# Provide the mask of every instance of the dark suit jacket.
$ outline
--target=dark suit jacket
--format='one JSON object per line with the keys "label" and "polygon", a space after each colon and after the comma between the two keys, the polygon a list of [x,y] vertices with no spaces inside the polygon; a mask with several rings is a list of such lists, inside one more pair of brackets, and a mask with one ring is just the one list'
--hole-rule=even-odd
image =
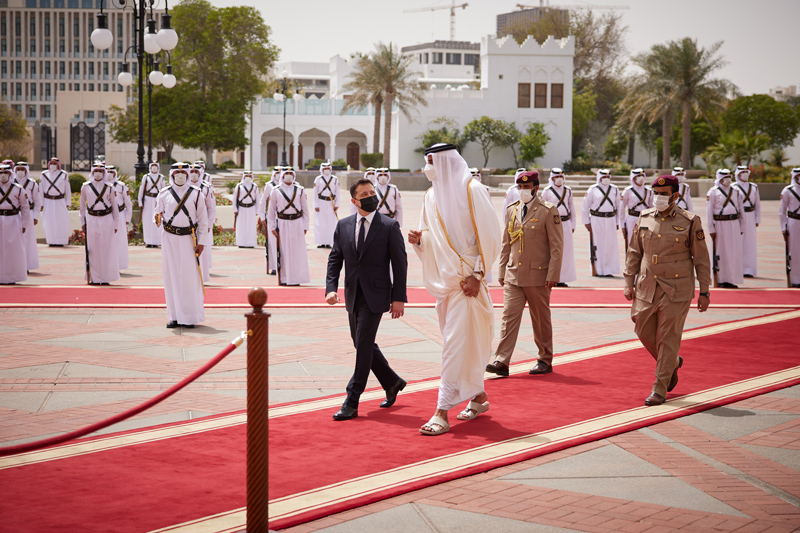
{"label": "dark suit jacket", "polygon": [[[347,310],[352,313],[359,283],[370,310],[374,313],[383,313],[390,310],[391,302],[396,301],[407,302],[406,286],[407,276],[407,258],[403,236],[398,221],[376,212],[359,254],[356,250],[356,223],[359,215],[352,215],[338,221],[334,234],[334,242],[328,261],[326,284],[326,293],[337,291],[341,269],[344,263],[345,269],[345,301]],[[394,282],[390,277],[390,264]]]}

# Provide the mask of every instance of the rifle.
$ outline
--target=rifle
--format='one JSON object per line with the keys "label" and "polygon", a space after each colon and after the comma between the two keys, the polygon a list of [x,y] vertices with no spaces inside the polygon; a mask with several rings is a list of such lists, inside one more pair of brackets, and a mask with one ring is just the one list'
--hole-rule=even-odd
{"label": "rifle", "polygon": [[276,230],[277,235],[275,236],[276,240],[276,248],[277,252],[276,265],[276,269],[279,287],[282,283],[281,278],[281,269],[282,271],[281,259],[280,244],[279,231],[276,226]]}
{"label": "rifle", "polygon": [[[200,254],[195,251],[195,255],[198,272],[203,293],[205,296],[205,291],[202,272],[199,260],[199,256]],[[195,226],[191,226],[192,228],[192,234],[193,244],[196,251],[197,245],[197,239],[195,230]]]}
{"label": "rifle", "polygon": [[85,261],[87,284],[91,286],[90,262],[88,248],[88,217],[87,219],[87,223],[85,227],[84,234]]}
{"label": "rifle", "polygon": [[627,254],[629,245],[628,238],[628,234],[626,226],[624,226],[625,222],[623,222],[622,233],[624,238],[625,246],[625,252],[627,256]]}
{"label": "rifle", "polygon": [[712,271],[713,269],[713,284],[714,288],[718,288],[718,275],[719,267],[718,260],[719,262],[719,257],[716,252],[716,234],[712,234],[712,246],[713,266]]}
{"label": "rifle", "polygon": [[593,238],[593,232],[590,232],[590,259],[592,272],[592,276],[597,276],[596,272],[596,268],[595,264],[597,259],[596,254],[597,247],[594,245]]}
{"label": "rifle", "polygon": [[791,271],[791,257],[789,249],[789,237],[788,232],[784,234],[785,244],[786,267],[787,285],[788,288],[792,288],[790,275]]}

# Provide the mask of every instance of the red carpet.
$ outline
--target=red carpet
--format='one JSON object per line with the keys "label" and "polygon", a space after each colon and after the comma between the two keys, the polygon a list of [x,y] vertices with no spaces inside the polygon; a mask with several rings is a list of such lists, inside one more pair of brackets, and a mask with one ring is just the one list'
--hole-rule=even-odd
{"label": "red carpet", "polygon": [[[411,383],[392,409],[378,409],[382,390],[364,393],[358,420],[334,423],[330,417],[342,400],[342,396],[287,404],[270,409],[270,514],[272,528],[283,528],[419,488],[468,475],[800,383],[797,348],[800,343],[800,310],[687,331],[681,352],[685,360],[679,385],[663,406],[648,408],[642,406],[653,380],[654,360],[633,341],[556,356],[554,373],[544,376],[527,376],[528,363],[513,366],[510,378],[488,380],[486,386],[492,409],[474,421],[457,422],[453,411],[451,432],[441,437],[422,437],[416,430],[429,418],[436,403],[436,380]],[[235,531],[244,527],[245,483],[245,427],[242,413],[107,436],[0,460],[0,486],[15,488],[5,491],[0,503],[3,528],[14,531],[146,531],[182,524],[190,531],[202,522],[206,531]],[[759,354],[758,364],[731,364],[736,361],[752,361],[752,354]],[[770,339],[769,352],[764,352],[764,338]]]}
{"label": "red carpet", "polygon": [[[0,287],[0,307],[102,307],[117,308],[140,307],[165,307],[163,287],[112,286],[106,287],[82,286],[20,286]],[[782,289],[713,289],[712,294],[712,307],[793,308],[800,307],[800,290]],[[593,308],[630,308],[630,303],[625,300],[620,289],[607,289],[555,288],[551,295],[551,307]],[[267,289],[269,299],[267,307],[328,307],[324,300],[324,287],[273,287]],[[206,287],[205,303],[207,308],[222,307],[248,307],[247,296],[250,287]],[[408,288],[409,307],[434,307],[435,299],[422,287]],[[503,291],[502,287],[491,287],[490,291],[495,307],[502,307]]]}

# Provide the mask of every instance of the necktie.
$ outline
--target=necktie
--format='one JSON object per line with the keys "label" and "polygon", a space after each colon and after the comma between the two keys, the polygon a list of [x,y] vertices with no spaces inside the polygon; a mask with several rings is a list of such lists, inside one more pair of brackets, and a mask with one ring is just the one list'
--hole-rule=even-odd
{"label": "necktie", "polygon": [[358,236],[356,249],[359,253],[364,243],[365,237],[365,217],[361,217],[360,226]]}
{"label": "necktie", "polygon": [[523,209],[522,220],[524,221],[526,217],[528,209],[528,208],[527,204],[524,204]]}

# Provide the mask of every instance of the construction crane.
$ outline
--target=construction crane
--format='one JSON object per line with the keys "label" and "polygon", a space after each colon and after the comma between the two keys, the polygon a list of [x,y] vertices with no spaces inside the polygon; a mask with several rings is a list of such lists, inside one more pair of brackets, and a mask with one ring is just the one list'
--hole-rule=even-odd
{"label": "construction crane", "polygon": [[549,0],[540,0],[539,6],[531,5],[516,4],[519,9],[524,9],[537,8],[546,9],[544,8],[569,10],[576,9],[630,9],[630,6],[626,5],[609,5],[589,4],[567,5],[557,5],[551,6]]}
{"label": "construction crane", "polygon": [[456,6],[455,0],[451,0],[451,6],[437,6],[422,8],[404,10],[404,13],[430,11],[434,11],[444,9],[450,9],[450,40],[455,41],[455,9],[460,8],[465,9],[468,5],[468,3],[464,3]]}

